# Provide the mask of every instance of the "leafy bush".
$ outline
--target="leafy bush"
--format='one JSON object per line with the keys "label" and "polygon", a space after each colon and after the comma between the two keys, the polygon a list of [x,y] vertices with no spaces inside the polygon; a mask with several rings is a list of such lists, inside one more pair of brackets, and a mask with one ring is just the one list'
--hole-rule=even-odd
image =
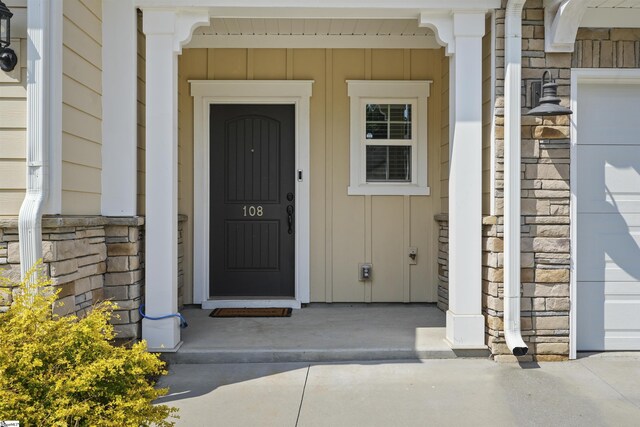
{"label": "leafy bush", "polygon": [[[11,308],[0,316],[0,420],[18,420],[24,426],[145,426],[154,423],[159,426],[171,426],[175,424],[165,419],[177,410],[163,405],[153,406],[151,401],[167,393],[167,389],[155,389],[151,378],[165,374],[163,362],[154,354],[148,353],[144,342],[135,343],[131,348],[114,346],[110,342],[114,337],[113,327],[108,323],[115,305],[108,302],[97,304],[86,317],[67,316],[61,317],[51,314],[57,295],[46,276],[40,273],[41,267],[33,269],[25,280],[20,283]],[[9,286],[7,278],[0,278]]]}

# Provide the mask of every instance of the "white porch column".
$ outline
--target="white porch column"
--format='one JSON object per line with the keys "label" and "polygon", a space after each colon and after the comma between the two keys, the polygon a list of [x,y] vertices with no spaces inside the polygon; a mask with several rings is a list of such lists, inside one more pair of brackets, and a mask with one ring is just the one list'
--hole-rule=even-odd
{"label": "white porch column", "polygon": [[[147,108],[146,145],[146,183],[145,266],[145,314],[152,317],[160,317],[177,313],[177,250],[178,202],[177,179],[178,166],[177,109],[177,58],[183,44],[188,42],[195,27],[209,22],[208,11],[180,12],[170,9],[144,9],[143,28],[146,35],[146,104]],[[178,318],[172,317],[161,320],[142,319],[142,335],[152,351],[176,351],[181,344]]]}
{"label": "white porch column", "polygon": [[103,132],[102,155],[102,185],[101,214],[107,216],[134,216],[137,212],[137,67],[137,15],[133,0],[103,0]]}
{"label": "white porch column", "polygon": [[453,348],[477,348],[485,346],[485,331],[481,300],[482,294],[482,140],[482,38],[485,32],[485,13],[455,13],[453,17],[453,32],[455,40],[455,53],[451,58],[450,82],[451,88],[449,203],[449,309],[447,313],[446,336]]}

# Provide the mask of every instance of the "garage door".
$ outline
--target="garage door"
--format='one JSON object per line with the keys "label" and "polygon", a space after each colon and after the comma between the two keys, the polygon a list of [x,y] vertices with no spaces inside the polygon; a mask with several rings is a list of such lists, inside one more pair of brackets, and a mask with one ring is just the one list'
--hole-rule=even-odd
{"label": "garage door", "polygon": [[582,351],[621,350],[640,350],[640,84],[581,84],[578,88],[577,129],[577,195],[577,341],[577,350]]}

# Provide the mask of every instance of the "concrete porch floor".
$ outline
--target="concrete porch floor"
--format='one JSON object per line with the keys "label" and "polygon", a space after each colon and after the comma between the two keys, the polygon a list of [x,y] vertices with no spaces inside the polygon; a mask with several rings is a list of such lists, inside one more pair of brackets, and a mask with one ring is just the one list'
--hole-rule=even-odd
{"label": "concrete porch floor", "polygon": [[171,363],[252,363],[275,362],[321,362],[367,360],[407,360],[453,358],[460,356],[488,357],[488,351],[478,351],[464,354],[454,353],[445,341],[445,314],[432,304],[311,304],[301,310],[294,310],[291,318],[209,318],[210,309],[188,308],[181,312],[190,326],[182,331],[182,339],[184,343],[177,353],[165,353],[163,357]]}

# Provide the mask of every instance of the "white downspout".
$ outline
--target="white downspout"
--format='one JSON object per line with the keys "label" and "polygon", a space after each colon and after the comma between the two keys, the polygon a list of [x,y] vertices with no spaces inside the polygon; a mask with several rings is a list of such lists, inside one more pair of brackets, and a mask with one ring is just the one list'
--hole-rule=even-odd
{"label": "white downspout", "polygon": [[505,128],[504,147],[504,289],[504,332],[507,345],[514,356],[524,356],[529,349],[522,339],[520,319],[521,251],[520,241],[521,237],[521,141],[521,74],[522,12],[526,0],[509,0],[506,8],[505,23],[505,91],[504,124]]}
{"label": "white downspout", "polygon": [[43,208],[48,198],[49,182],[49,155],[51,112],[49,102],[51,75],[49,66],[51,49],[50,30],[50,0],[28,0],[28,20],[27,30],[28,38],[27,61],[28,65],[27,82],[27,184],[26,195],[19,212],[19,233],[21,272],[23,279],[28,270],[42,257],[42,238],[41,221]]}

